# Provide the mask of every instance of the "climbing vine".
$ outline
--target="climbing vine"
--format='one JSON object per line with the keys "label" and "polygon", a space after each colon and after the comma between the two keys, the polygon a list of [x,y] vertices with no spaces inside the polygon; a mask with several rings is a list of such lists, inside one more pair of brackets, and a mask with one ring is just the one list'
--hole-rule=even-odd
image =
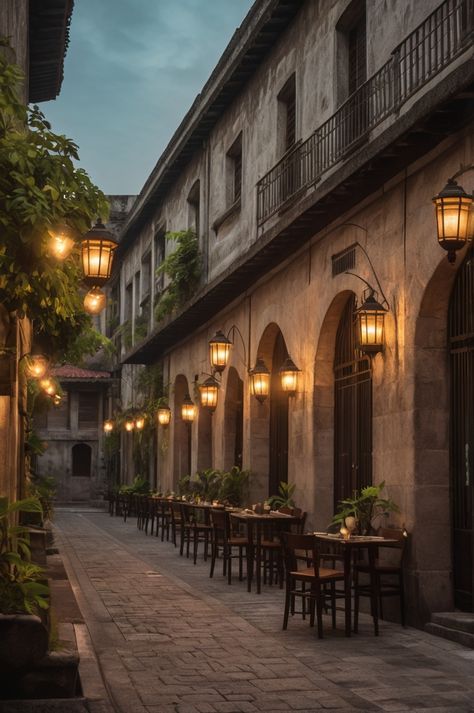
{"label": "climbing vine", "polygon": [[157,269],[157,275],[166,275],[170,281],[155,308],[155,318],[159,322],[166,316],[183,305],[193,294],[198,286],[201,273],[201,257],[197,235],[193,230],[189,229],[184,231],[166,233],[166,239],[176,244],[176,248],[163,262]]}

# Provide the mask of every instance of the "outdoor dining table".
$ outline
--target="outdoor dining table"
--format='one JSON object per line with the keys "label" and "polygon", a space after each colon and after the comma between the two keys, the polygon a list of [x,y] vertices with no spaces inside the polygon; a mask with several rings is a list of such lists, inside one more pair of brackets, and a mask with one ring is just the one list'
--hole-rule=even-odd
{"label": "outdoor dining table", "polygon": [[246,511],[237,511],[230,509],[231,517],[236,519],[246,525],[248,545],[247,550],[247,589],[249,593],[251,590],[255,561],[255,569],[257,593],[261,594],[261,567],[262,549],[261,544],[262,540],[263,526],[269,523],[276,526],[276,528],[280,533],[286,528],[299,521],[299,517],[283,513],[277,512],[258,514]]}
{"label": "outdoor dining table", "polygon": [[353,574],[352,570],[354,554],[365,548],[368,553],[371,589],[371,611],[374,628],[374,633],[377,637],[379,632],[378,623],[378,600],[377,579],[375,571],[375,565],[378,547],[385,545],[391,545],[397,543],[393,539],[371,536],[353,536],[348,539],[344,539],[339,535],[314,532],[315,537],[318,542],[329,543],[335,546],[343,556],[344,569],[345,633],[347,637],[351,637],[352,615],[352,600],[351,589]]}

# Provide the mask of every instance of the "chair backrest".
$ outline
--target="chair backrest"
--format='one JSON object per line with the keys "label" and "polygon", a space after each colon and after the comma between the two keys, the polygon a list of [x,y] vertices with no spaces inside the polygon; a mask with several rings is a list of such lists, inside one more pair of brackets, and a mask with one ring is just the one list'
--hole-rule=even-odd
{"label": "chair backrest", "polygon": [[408,537],[406,530],[397,528],[380,528],[378,532],[379,535],[387,539],[395,540],[395,542],[382,545],[379,549],[378,559],[381,563],[393,566],[401,566],[406,548]]}
{"label": "chair backrest", "polygon": [[222,537],[225,539],[229,539],[230,535],[230,522],[229,513],[222,509],[215,509],[213,507],[210,511],[210,520],[215,533],[220,537]]}
{"label": "chair backrest", "polygon": [[[312,534],[302,534],[287,532],[282,532],[282,539],[284,554],[285,567],[287,572],[296,570],[301,568],[303,562],[306,569],[308,561],[312,561],[314,568],[316,577],[318,576],[319,564],[319,553],[317,541]],[[302,557],[302,553],[306,553],[305,557]]]}

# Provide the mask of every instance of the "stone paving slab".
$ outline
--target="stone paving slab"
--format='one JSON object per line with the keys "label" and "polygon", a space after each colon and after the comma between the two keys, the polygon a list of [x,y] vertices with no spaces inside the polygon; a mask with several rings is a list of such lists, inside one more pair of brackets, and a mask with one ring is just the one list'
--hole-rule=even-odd
{"label": "stone paving slab", "polygon": [[382,622],[380,636],[373,637],[371,619],[362,615],[359,635],[346,639],[343,629],[343,612],[338,615],[338,628],[333,632],[328,617],[324,617],[325,639],[319,640],[308,622],[297,616],[290,619],[288,631],[281,631],[284,593],[276,587],[264,587],[261,595],[246,592],[246,583],[235,579],[229,587],[217,566],[214,578],[209,579],[209,565],[200,556],[196,567],[171,544],[137,530],[134,518],[126,522],[102,512],[63,510],[55,515],[59,544],[109,692],[120,713],[237,713],[327,711],[343,713],[382,711],[401,713],[466,713],[474,711],[474,677],[473,652],[455,643],[437,638],[420,631]]}

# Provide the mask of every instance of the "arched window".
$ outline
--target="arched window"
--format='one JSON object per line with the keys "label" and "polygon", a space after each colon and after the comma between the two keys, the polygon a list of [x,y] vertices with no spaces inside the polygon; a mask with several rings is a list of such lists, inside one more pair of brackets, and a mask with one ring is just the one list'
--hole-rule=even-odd
{"label": "arched window", "polygon": [[337,332],[334,365],[335,393],[334,432],[334,503],[335,507],[341,499],[352,496],[354,490],[359,490],[372,482],[372,377],[370,359],[355,348],[353,316],[355,305],[355,295],[351,295],[343,311]]}
{"label": "arched window", "polygon": [[72,477],[91,477],[91,470],[92,450],[90,446],[83,443],[73,445],[72,452]]}

